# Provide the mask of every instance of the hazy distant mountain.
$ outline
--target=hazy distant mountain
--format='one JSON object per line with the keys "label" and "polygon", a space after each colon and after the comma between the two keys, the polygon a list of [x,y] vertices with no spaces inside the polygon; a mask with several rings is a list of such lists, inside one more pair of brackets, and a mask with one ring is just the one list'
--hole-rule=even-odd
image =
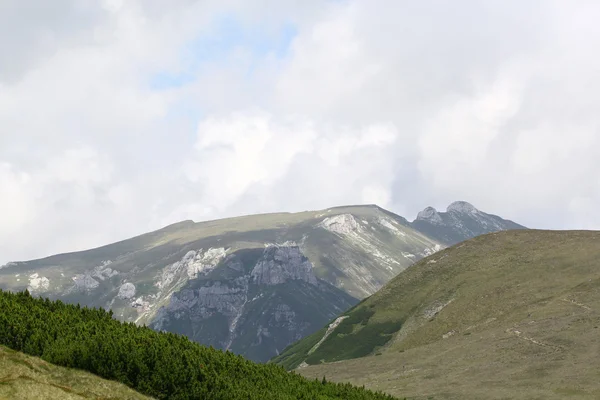
{"label": "hazy distant mountain", "polygon": [[481,212],[472,205],[463,201],[457,201],[448,206],[446,212],[438,212],[435,208],[431,207],[426,208],[418,214],[416,219],[410,225],[417,230],[438,241],[447,245],[452,245],[457,243],[482,234],[505,230],[526,229],[525,227],[509,220],[505,220],[498,216]]}
{"label": "hazy distant mountain", "polygon": [[291,343],[314,332],[360,300],[374,293],[392,278],[418,260],[444,248],[444,243],[421,226],[376,206],[349,206],[319,211],[255,215],[196,223],[188,220],[150,233],[92,250],[54,256],[39,260],[11,263],[0,270],[0,288],[19,290],[27,288],[34,294],[70,302],[113,309],[116,318],[182,334],[198,342],[242,354],[254,360],[265,361],[276,355]]}

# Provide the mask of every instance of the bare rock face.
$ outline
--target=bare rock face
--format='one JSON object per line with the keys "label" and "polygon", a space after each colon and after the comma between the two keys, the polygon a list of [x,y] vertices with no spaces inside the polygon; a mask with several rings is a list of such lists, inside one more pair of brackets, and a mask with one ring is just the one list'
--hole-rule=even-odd
{"label": "bare rock face", "polygon": [[183,289],[172,295],[169,305],[160,309],[153,322],[152,327],[159,330],[163,328],[164,324],[172,318],[178,319],[184,315],[188,316],[196,320],[203,320],[215,315],[222,315],[228,317],[231,323],[241,313],[247,300],[248,284],[248,276],[240,277],[230,282],[226,283],[219,281],[215,281],[206,286],[202,286],[195,289]]}
{"label": "bare rock face", "polygon": [[474,214],[480,212],[474,206],[467,202],[463,201],[458,201],[451,203],[447,208],[447,212],[455,212],[465,214]]}
{"label": "bare rock face", "polygon": [[102,264],[97,266],[90,270],[85,271],[81,274],[77,274],[72,277],[73,285],[66,290],[65,293],[77,292],[90,294],[93,291],[99,287],[101,282],[109,280],[113,277],[119,275],[119,272],[107,266],[113,262],[109,261],[104,261]]}
{"label": "bare rock face", "polygon": [[72,279],[75,285],[74,285],[73,289],[80,291],[89,291],[95,289],[99,286],[99,282],[93,278],[90,274],[76,274]]}
{"label": "bare rock face", "polygon": [[128,282],[124,284],[119,288],[118,297],[122,299],[131,299],[135,296],[136,290],[136,288],[134,284]]}
{"label": "bare rock face", "polygon": [[219,281],[214,282],[211,286],[203,286],[197,289],[192,290],[184,289],[174,295],[168,308],[171,311],[176,311],[184,309],[188,310],[193,308],[196,315],[201,318],[207,318],[217,313],[234,317],[247,299],[247,278],[239,278],[229,284],[226,284]]}
{"label": "bare rock face", "polygon": [[[298,340],[319,327],[314,322],[315,318],[327,321],[338,313],[354,304],[355,300],[346,294],[341,298],[337,288],[318,280],[313,271],[313,265],[294,241],[277,244],[266,244],[264,249],[254,249],[231,254],[222,261],[220,269],[209,275],[200,276],[172,294],[168,305],[159,309],[150,324],[151,328],[185,334],[191,339],[220,348],[244,353],[251,358],[264,362],[294,341]],[[300,302],[288,299],[286,291],[299,287],[303,288]],[[186,259],[192,259],[190,254]]]}
{"label": "bare rock face", "polygon": [[441,250],[442,250],[442,246],[441,246],[437,244],[434,247],[430,248],[426,248],[419,254],[423,257],[427,257]]}
{"label": "bare rock face", "polygon": [[40,277],[38,273],[35,273],[29,276],[29,284],[28,289],[30,292],[41,291],[45,291],[49,289],[49,286],[50,282],[48,278],[41,276]]}
{"label": "bare rock face", "polygon": [[223,248],[209,248],[206,252],[202,252],[202,249],[196,252],[192,251],[188,252],[182,261],[185,265],[186,270],[189,278],[192,279],[196,278],[199,274],[208,272],[214,268],[226,255],[226,250]]}
{"label": "bare rock face", "polygon": [[423,211],[419,212],[417,216],[417,220],[423,221],[427,221],[435,225],[443,224],[443,222],[442,218],[434,207],[428,207],[423,210]]}
{"label": "bare rock face", "polygon": [[[165,318],[171,315],[175,316],[190,312],[198,319],[208,318],[216,314],[220,314],[230,318],[230,323],[234,325],[248,299],[249,284],[271,286],[285,283],[291,280],[302,280],[315,286],[319,283],[313,272],[313,265],[302,253],[299,247],[293,241],[279,245],[275,244],[267,245],[262,254],[252,269],[249,275],[243,275],[227,282],[217,281],[209,281],[194,289],[183,289],[172,295],[169,305],[161,310],[152,324],[160,330]],[[162,285],[169,284],[173,273],[173,269],[181,268],[181,263],[189,266],[189,260],[195,259],[196,255],[191,256],[190,251],[178,265],[172,266],[163,276]],[[234,270],[240,270],[240,261],[234,258],[227,258],[226,263]],[[217,253],[220,260],[223,253]]]}
{"label": "bare rock face", "polygon": [[217,266],[220,261],[226,257],[226,250],[223,248],[209,248],[205,253],[202,249],[195,251],[193,250],[186,253],[181,260],[165,267],[155,285],[161,290],[167,288],[174,282],[179,279],[195,279],[200,275],[208,273]]}
{"label": "bare rock face", "polygon": [[103,281],[111,278],[115,276],[119,275],[119,272],[112,269],[113,268],[111,268],[107,266],[113,263],[110,261],[104,261],[101,265],[97,266],[92,273],[91,276],[98,280]]}
{"label": "bare rock face", "polygon": [[360,229],[359,225],[355,218],[350,214],[342,214],[331,217],[326,218],[318,225],[321,227],[331,232],[340,234],[345,235],[349,234]]}
{"label": "bare rock face", "polygon": [[283,245],[271,245],[265,248],[263,255],[256,264],[251,273],[252,278],[257,284],[272,285],[282,284],[290,280],[300,279],[313,285],[317,285],[317,279],[313,272],[313,265],[302,253],[299,247],[293,243],[287,243]]}

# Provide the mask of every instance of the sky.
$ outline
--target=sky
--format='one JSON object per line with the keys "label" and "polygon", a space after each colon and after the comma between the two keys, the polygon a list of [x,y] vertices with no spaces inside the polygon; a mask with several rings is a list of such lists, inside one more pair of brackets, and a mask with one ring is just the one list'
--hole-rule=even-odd
{"label": "sky", "polygon": [[600,26],[600,2],[593,0],[422,0],[77,0],[0,0],[0,263],[96,247],[188,219],[197,221],[264,212],[316,210],[338,205],[374,203],[412,220],[427,205],[443,210],[451,201],[466,200],[480,209],[538,229],[600,229]]}

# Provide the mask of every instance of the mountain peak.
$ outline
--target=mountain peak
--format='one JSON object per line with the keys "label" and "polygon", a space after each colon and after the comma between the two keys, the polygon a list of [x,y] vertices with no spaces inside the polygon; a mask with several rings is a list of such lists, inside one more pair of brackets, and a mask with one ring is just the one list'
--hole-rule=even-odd
{"label": "mountain peak", "polygon": [[417,215],[417,217],[411,224],[414,228],[446,245],[451,245],[482,234],[504,230],[515,229],[527,229],[509,220],[505,220],[500,217],[482,212],[466,201],[455,201],[448,206],[445,212],[438,212],[432,207],[427,207]]}
{"label": "mountain peak", "polygon": [[428,221],[441,223],[442,219],[435,208],[428,206],[423,211],[419,212],[417,216],[417,220],[426,220]]}
{"label": "mountain peak", "polygon": [[455,201],[448,206],[446,211],[449,212],[456,212],[465,214],[474,213],[478,212],[479,210],[469,203],[464,201]]}

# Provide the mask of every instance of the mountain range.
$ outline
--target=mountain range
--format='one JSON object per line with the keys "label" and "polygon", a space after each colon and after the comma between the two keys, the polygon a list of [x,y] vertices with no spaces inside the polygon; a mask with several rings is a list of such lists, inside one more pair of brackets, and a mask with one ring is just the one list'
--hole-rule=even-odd
{"label": "mountain range", "polygon": [[398,274],[416,262],[458,242],[484,233],[525,227],[496,216],[482,212],[466,202],[454,202],[442,213],[429,207],[422,211],[413,222],[374,205],[338,207],[319,211],[255,215],[204,222],[184,221],[147,234],[91,250],[57,255],[38,260],[10,263],[0,268],[0,288],[15,291],[26,289],[33,295],[112,310],[116,318],[162,331],[184,334],[196,342],[237,353],[256,361],[266,362],[292,343],[314,333],[341,314],[375,292]]}

